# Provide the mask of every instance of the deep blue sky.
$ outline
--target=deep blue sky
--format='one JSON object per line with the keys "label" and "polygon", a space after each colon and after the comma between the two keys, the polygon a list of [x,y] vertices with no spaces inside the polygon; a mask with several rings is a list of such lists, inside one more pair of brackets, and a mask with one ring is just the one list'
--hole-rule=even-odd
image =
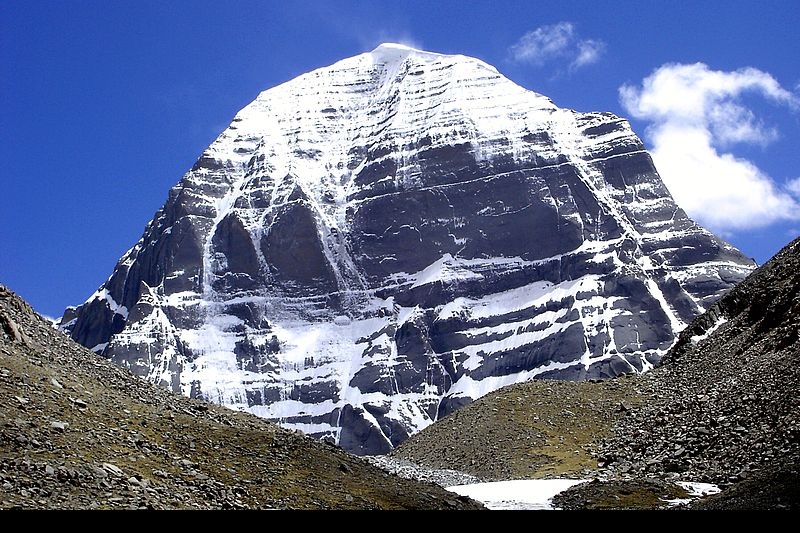
{"label": "deep blue sky", "polygon": [[[80,304],[107,278],[119,257],[139,239],[145,226],[165,200],[168,191],[239,110],[261,91],[313,69],[371,49],[383,41],[412,43],[427,50],[476,56],[490,63],[516,83],[551,97],[558,105],[584,111],[604,110],[631,117],[620,101],[618,89],[625,84],[638,87],[657,68],[670,63],[705,63],[711,70],[729,72],[749,66],[769,74],[787,91],[797,96],[800,82],[800,4],[797,0],[678,2],[564,1],[554,2],[448,1],[383,2],[371,1],[116,1],[0,0],[0,182],[3,199],[0,214],[0,280],[45,314],[59,317],[66,305]],[[774,103],[761,95],[747,93],[738,101],[775,137],[768,143],[736,143],[725,150],[754,164],[781,189],[800,176],[800,114],[791,102]],[[569,23],[573,47],[586,42],[597,45],[598,55],[591,63],[570,69],[569,47],[541,60],[514,59],[512,46],[538,28],[553,29],[558,23]],[[751,221],[745,227],[720,231],[744,252],[762,263],[800,232],[800,222],[790,213],[763,227]],[[643,138],[650,123],[645,119],[631,120],[634,128]]]}

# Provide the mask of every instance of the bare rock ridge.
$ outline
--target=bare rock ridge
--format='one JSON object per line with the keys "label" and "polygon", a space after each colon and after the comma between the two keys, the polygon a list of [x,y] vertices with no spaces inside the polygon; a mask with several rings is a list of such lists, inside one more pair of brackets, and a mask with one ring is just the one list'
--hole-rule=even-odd
{"label": "bare rock ridge", "polygon": [[750,508],[800,508],[800,365],[800,238],[795,240],[726,295],[682,332],[675,346],[665,357],[663,366],[651,375],[642,376],[640,388],[648,399],[616,426],[613,439],[603,445],[600,457],[615,471],[662,474],[695,478],[733,486],[732,495],[746,490],[749,496],[736,502],[723,493],[708,506],[746,506]]}
{"label": "bare rock ridge", "polygon": [[[631,490],[676,480],[710,482],[722,487],[722,493],[692,504],[699,509],[800,509],[800,263],[800,237],[745,279],[684,329],[674,347],[663,357],[661,365],[648,373],[603,381],[572,382],[540,381],[519,384],[493,392],[409,438],[391,454],[427,467],[456,469],[488,480],[527,477],[571,477],[608,480],[580,485],[557,497],[557,504],[569,508],[634,506]],[[651,498],[646,504],[666,507],[666,502]]]}
{"label": "bare rock ridge", "polygon": [[60,324],[76,341],[142,377],[174,391],[252,413],[333,442],[357,454],[384,453],[435,420],[497,388],[538,377],[573,380],[604,378],[651,368],[673,343],[678,332],[754,268],[751,260],[689,219],[671,198],[644,147],[625,120],[608,113],[581,113],[558,107],[546,97],[518,86],[481,60],[387,44],[264,91],[235,118],[176,185],[139,240],[119,261],[109,278],[80,307],[67,309]]}
{"label": "bare rock ridge", "polygon": [[252,414],[236,412],[174,393],[140,379],[82,347],[52,327],[15,294],[0,285],[0,509],[480,509],[476,502],[457,496],[432,483],[415,482],[393,476],[340,449],[280,427]]}

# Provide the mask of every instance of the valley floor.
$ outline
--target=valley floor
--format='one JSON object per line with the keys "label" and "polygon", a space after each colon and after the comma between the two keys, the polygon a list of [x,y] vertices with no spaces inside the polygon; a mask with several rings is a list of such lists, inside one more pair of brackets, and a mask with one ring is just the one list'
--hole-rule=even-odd
{"label": "valley floor", "polygon": [[[383,456],[369,456],[364,459],[388,472],[405,478],[436,483],[459,495],[469,497],[482,503],[488,508],[494,510],[551,510],[562,509],[556,500],[572,507],[579,500],[592,502],[596,508],[612,508],[620,502],[633,507],[656,508],[670,508],[685,506],[706,496],[718,493],[720,489],[713,484],[682,481],[672,483],[653,480],[621,483],[617,482],[602,482],[598,480],[557,478],[543,479],[514,479],[502,481],[486,481],[470,474],[449,469],[425,468],[407,460]],[[580,485],[580,490],[566,491]]]}

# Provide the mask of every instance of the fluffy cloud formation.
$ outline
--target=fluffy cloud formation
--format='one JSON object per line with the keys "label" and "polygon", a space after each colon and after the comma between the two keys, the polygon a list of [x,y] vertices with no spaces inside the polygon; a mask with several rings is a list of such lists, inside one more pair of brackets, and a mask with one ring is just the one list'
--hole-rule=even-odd
{"label": "fluffy cloud formation", "polygon": [[713,71],[705,63],[691,64],[667,64],[657,69],[638,86],[624,85],[619,90],[621,104],[633,117],[651,122],[645,132],[652,146],[651,152],[657,169],[676,201],[697,221],[715,231],[725,233],[768,225],[781,220],[800,219],[800,178],[782,188],[753,163],[730,152],[730,148],[737,143],[766,145],[777,138],[777,131],[761,123],[753,111],[744,105],[742,98],[745,94],[759,95],[771,103],[797,110],[800,104],[796,96],[782,87],[770,74],[753,68],[741,69],[733,72]]}
{"label": "fluffy cloud formation", "polygon": [[570,70],[572,70],[597,62],[606,48],[602,41],[589,39],[581,39],[577,33],[573,24],[569,22],[561,22],[553,25],[542,26],[525,34],[513,45],[508,49],[513,60],[530,64],[536,66],[541,66],[552,60],[563,60],[568,61]]}
{"label": "fluffy cloud formation", "polygon": [[578,54],[571,64],[571,68],[577,68],[597,62],[605,50],[605,45],[602,41],[589,39],[587,40],[579,41],[577,46],[578,48]]}

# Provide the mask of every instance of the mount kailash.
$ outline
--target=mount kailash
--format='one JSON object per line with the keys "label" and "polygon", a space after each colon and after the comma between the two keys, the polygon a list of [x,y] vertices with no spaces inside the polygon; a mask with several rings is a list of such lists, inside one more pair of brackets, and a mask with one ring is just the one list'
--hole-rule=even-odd
{"label": "mount kailash", "polygon": [[362,454],[384,453],[440,417],[501,386],[536,378],[577,380],[608,377],[650,369],[673,343],[679,331],[755,267],[751,260],[689,219],[668,193],[642,143],[625,120],[608,113],[582,113],[557,107],[550,99],[516,85],[481,60],[384,44],[374,50],[314,71],[266,91],[240,111],[173,189],[139,241],[122,257],[108,280],[79,307],[66,310],[60,325],[75,340],[150,381],[191,396],[260,415]]}

